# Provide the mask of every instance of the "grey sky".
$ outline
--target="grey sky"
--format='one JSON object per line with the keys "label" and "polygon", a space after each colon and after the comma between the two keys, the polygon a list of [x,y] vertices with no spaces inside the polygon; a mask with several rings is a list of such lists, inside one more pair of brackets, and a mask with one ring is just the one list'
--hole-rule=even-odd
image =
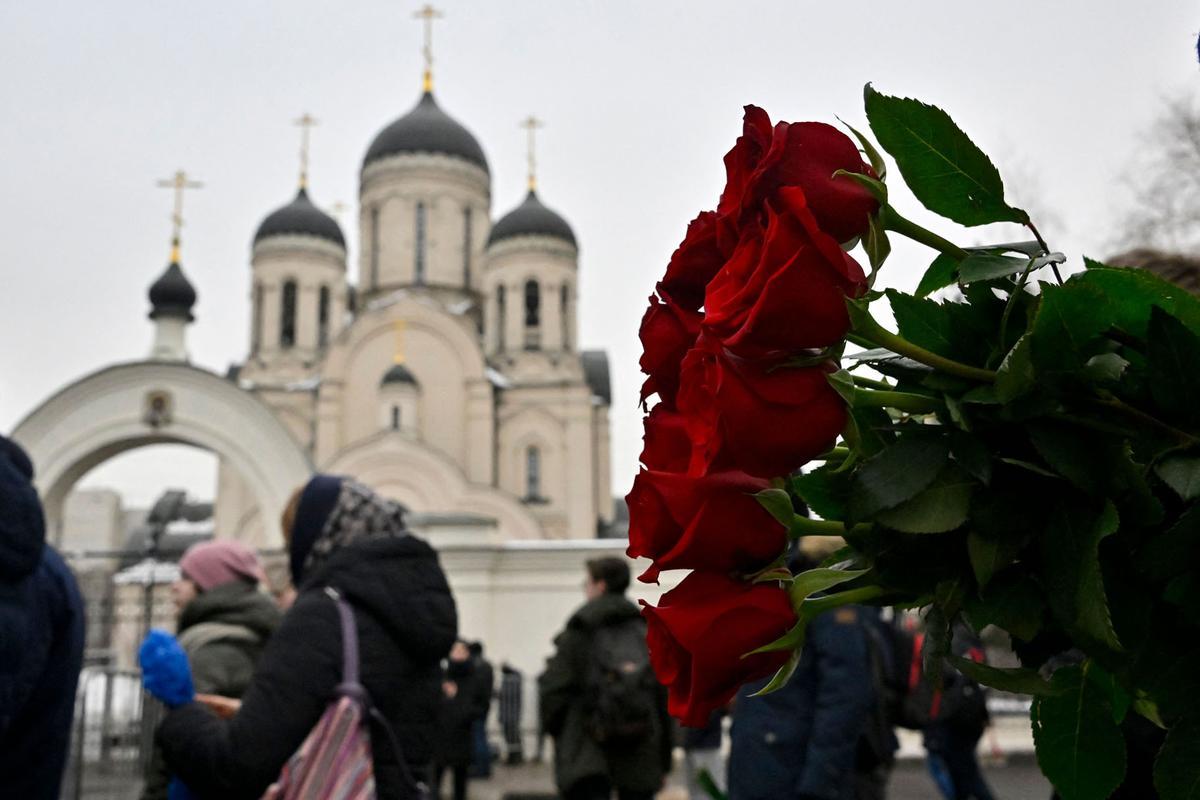
{"label": "grey sky", "polygon": [[[1193,3],[1008,2],[696,2],[444,0],[435,36],[436,89],[441,105],[477,135],[492,165],[494,215],[518,203],[524,183],[524,136],[516,123],[532,111],[546,120],[539,147],[540,194],[571,221],[580,240],[582,344],[609,350],[614,376],[614,491],[627,490],[640,448],[636,330],[646,297],[694,213],[713,206],[724,182],[721,158],[739,131],[742,104],[754,101],[778,119],[843,119],[864,127],[860,88],[870,80],[883,92],[912,95],[944,107],[1002,167],[1013,165],[1010,188],[1018,200],[1053,211],[1052,244],[1076,258],[1083,252],[1103,256],[1122,207],[1121,176],[1164,97],[1197,89],[1195,41],[1199,21]],[[110,362],[142,358],[150,344],[145,289],[166,265],[169,195],[153,185],[182,165],[207,185],[187,199],[183,265],[201,296],[189,337],[194,362],[221,372],[248,349],[249,239],[261,218],[294,194],[299,136],[289,122],[307,110],[322,120],[313,133],[312,195],[320,205],[341,201],[355,275],[357,172],[366,146],[379,129],[414,104],[420,87],[420,29],[410,16],[418,3],[393,0],[213,2],[10,2],[0,3],[0,217],[4,238],[0,256],[0,430],[7,430],[60,385]],[[211,492],[211,462],[168,451],[101,467],[96,477],[143,499],[169,483]],[[886,284],[911,287],[929,258],[916,248],[900,248],[887,267]],[[931,219],[906,202],[918,221]]]}

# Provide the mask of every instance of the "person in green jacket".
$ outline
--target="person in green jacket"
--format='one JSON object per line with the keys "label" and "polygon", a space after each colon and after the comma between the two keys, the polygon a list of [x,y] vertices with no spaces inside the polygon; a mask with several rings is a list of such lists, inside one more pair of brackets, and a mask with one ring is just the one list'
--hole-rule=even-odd
{"label": "person in green jacket", "polygon": [[[271,596],[265,592],[267,580],[256,553],[239,543],[228,539],[193,544],[180,559],[180,577],[172,586],[172,599],[178,611],[177,638],[187,654],[196,693],[239,699],[248,686],[260,654],[281,619],[281,613]],[[142,800],[167,800],[170,777],[157,746],[147,765]]]}
{"label": "person in green jacket", "polygon": [[630,570],[623,558],[609,557],[588,560],[584,586],[587,602],[575,612],[555,641],[556,650],[539,679],[541,725],[555,742],[555,781],[564,800],[609,800],[615,793],[620,800],[650,800],[663,786],[672,764],[674,728],[667,712],[666,692],[654,677],[645,640],[646,624],[638,608],[624,596],[630,582]]}

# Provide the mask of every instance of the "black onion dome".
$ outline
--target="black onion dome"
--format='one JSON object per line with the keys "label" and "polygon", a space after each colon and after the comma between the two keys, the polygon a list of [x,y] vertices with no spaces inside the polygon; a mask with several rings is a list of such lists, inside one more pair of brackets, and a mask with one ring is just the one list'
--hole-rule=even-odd
{"label": "black onion dome", "polygon": [[523,203],[500,219],[492,228],[488,240],[489,246],[502,240],[522,236],[545,236],[558,238],[576,247],[576,239],[570,226],[562,216],[541,203],[534,191],[530,190]]}
{"label": "black onion dome", "polygon": [[394,364],[385,374],[381,382],[382,385],[401,383],[405,383],[415,385],[417,384],[415,377],[403,364]]}
{"label": "black onion dome", "polygon": [[301,188],[293,200],[267,216],[260,225],[253,239],[255,244],[265,238],[278,235],[309,235],[327,240],[345,248],[345,240],[341,228],[333,218],[315,206],[309,198],[305,189]]}
{"label": "black onion dome", "polygon": [[488,164],[481,146],[476,138],[463,126],[444,112],[438,105],[430,92],[425,92],[416,106],[409,112],[384,128],[371,143],[364,159],[364,166],[382,158],[396,154],[421,152],[445,154],[463,159],[480,167],[487,173]]}
{"label": "black onion dome", "polygon": [[177,317],[192,321],[191,310],[197,299],[196,291],[182,271],[178,262],[173,261],[159,278],[150,286],[148,294],[152,309],[149,316],[152,320],[162,317]]}

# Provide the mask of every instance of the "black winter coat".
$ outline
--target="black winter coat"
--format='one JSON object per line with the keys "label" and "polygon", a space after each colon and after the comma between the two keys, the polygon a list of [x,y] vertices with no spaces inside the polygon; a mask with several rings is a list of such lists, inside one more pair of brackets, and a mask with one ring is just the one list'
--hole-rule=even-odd
{"label": "black winter coat", "polygon": [[[198,797],[231,800],[258,798],[277,777],[282,767],[302,743],[330,703],[342,672],[341,635],[336,605],[322,589],[335,586],[354,606],[359,638],[362,683],[395,732],[412,771],[427,771],[441,694],[441,662],[457,635],[457,619],[454,601],[433,548],[415,536],[370,538],[356,541],[335,552],[306,579],[297,599],[263,652],[238,714],[223,721],[195,702],[170,711],[156,734],[169,767]],[[401,773],[385,734],[373,726],[371,734],[379,800],[407,800]]]}
{"label": "black winter coat", "polygon": [[[84,644],[85,620],[82,599],[74,577],[58,553],[31,532],[28,546],[22,553],[12,539],[0,543],[0,796],[34,800],[57,800],[69,742]],[[0,506],[0,513],[11,513],[13,509]],[[0,534],[12,535],[14,530],[0,530]]]}
{"label": "black winter coat", "polygon": [[473,722],[486,716],[491,695],[486,683],[487,677],[475,662],[467,661],[465,672],[457,675],[447,670],[443,679],[454,683],[457,688],[452,698],[443,693],[434,758],[436,764],[450,767],[467,766],[472,762],[473,748]]}

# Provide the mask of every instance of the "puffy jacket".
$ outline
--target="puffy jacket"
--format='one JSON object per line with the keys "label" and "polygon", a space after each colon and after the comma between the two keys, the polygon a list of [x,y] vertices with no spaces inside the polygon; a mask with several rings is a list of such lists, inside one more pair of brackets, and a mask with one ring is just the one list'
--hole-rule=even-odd
{"label": "puffy jacket", "polygon": [[[441,694],[440,660],[447,654],[458,630],[455,604],[434,550],[421,539],[409,536],[371,538],[353,542],[337,551],[307,576],[296,600],[262,654],[239,711],[231,720],[222,720],[194,702],[169,712],[156,735],[169,767],[200,798],[259,798],[310,732],[333,698],[342,670],[341,634],[336,606],[323,590],[327,585],[337,588],[353,605],[358,629],[362,683],[396,734],[409,769],[423,776],[428,768]],[[382,800],[407,799],[400,770],[387,737],[373,726],[372,739],[378,797]]]}
{"label": "puffy jacket", "polygon": [[789,682],[776,692],[758,697],[749,696],[767,684],[765,680],[740,690],[733,706],[728,793],[730,800],[783,800],[800,797],[827,800],[851,800],[854,796],[854,770],[857,745],[875,701],[867,642],[855,607],[845,607],[820,616],[811,621],[799,665]]}
{"label": "puffy jacket", "polygon": [[4,795],[30,800],[57,800],[68,747],[85,636],[85,613],[77,582],[59,554],[45,543],[45,523],[41,505],[31,481],[33,469],[26,453],[10,441],[0,436],[0,783]]}

